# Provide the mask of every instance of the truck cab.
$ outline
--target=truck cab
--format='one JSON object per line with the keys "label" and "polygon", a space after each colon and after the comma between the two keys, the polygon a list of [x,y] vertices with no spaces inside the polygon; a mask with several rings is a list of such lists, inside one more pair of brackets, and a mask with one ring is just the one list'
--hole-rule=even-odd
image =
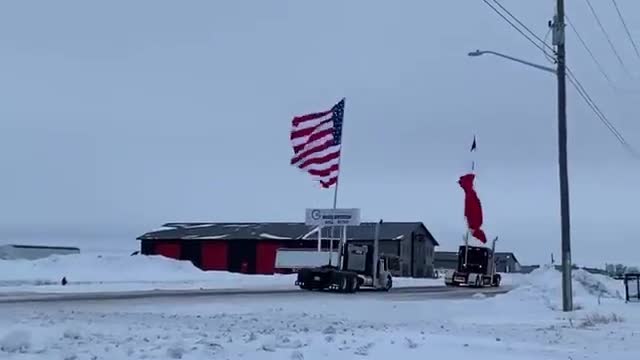
{"label": "truck cab", "polygon": [[448,272],[445,276],[445,284],[448,286],[458,286],[463,285],[475,287],[493,286],[495,287],[500,286],[501,276],[495,273],[495,266],[493,254],[494,250],[480,246],[461,245],[458,250],[457,270]]}
{"label": "truck cab", "polygon": [[388,291],[392,288],[393,284],[392,276],[389,270],[389,264],[385,256],[379,256],[374,264],[374,246],[368,245],[346,244],[342,250],[342,258],[340,263],[335,266],[325,265],[320,267],[304,268],[299,270],[295,284],[302,289],[309,290],[321,290],[325,289],[348,293],[357,291],[362,287],[369,287],[380,290]]}

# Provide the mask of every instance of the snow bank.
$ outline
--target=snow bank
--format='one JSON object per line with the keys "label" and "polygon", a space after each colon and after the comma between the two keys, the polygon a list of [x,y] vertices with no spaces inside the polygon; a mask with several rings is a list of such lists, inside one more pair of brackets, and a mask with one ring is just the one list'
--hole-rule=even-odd
{"label": "snow bank", "polygon": [[[223,289],[269,286],[292,286],[294,281],[291,275],[248,275],[218,271],[202,271],[187,261],[179,261],[159,256],[129,256],[86,254],[55,256],[33,261],[23,260],[0,260],[0,292],[13,291],[111,291],[196,288]],[[67,286],[60,285],[64,276],[68,282]]]}
{"label": "snow bank", "polygon": [[104,281],[108,282],[117,281],[167,281],[198,280],[210,278],[210,276],[193,266],[190,262],[173,260],[159,256],[125,256],[109,255],[79,254],[77,255],[54,256],[33,261],[23,260],[0,261],[0,284],[14,283],[35,284],[58,284],[65,275],[69,281],[81,282]]}
{"label": "snow bank", "polygon": [[[536,270],[525,276],[517,276],[510,279],[517,288],[504,296],[515,300],[531,302],[533,300],[542,305],[553,310],[558,310],[562,308],[561,304],[562,296],[562,273],[551,267],[545,267]],[[605,276],[591,274],[581,269],[572,271],[574,304],[578,309],[592,306],[607,300],[620,301],[623,299],[624,287],[623,283]]]}
{"label": "snow bank", "polygon": [[[159,256],[135,256],[85,254],[54,256],[36,260],[0,260],[0,293],[31,292],[81,292],[114,291],[169,290],[215,289],[266,289],[273,290],[296,289],[294,284],[296,275],[249,275],[219,271],[202,271],[188,261],[180,261]],[[433,286],[443,285],[442,279],[424,279],[398,278],[394,280],[394,287]],[[65,287],[60,284],[64,277],[68,282]]]}

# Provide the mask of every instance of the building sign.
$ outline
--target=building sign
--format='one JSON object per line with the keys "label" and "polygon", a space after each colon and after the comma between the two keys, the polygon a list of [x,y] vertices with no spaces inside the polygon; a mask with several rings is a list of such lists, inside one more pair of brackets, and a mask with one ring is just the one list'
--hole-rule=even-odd
{"label": "building sign", "polygon": [[306,219],[305,221],[306,225],[315,226],[355,226],[360,225],[360,209],[354,208],[349,209],[306,209]]}

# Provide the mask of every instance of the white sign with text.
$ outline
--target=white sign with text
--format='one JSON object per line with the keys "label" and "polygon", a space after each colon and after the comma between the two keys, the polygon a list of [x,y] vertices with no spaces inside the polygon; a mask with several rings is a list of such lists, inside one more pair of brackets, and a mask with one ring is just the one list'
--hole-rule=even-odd
{"label": "white sign with text", "polygon": [[355,226],[360,225],[360,209],[356,208],[344,209],[334,209],[306,209],[306,217],[305,221],[306,225],[315,226]]}

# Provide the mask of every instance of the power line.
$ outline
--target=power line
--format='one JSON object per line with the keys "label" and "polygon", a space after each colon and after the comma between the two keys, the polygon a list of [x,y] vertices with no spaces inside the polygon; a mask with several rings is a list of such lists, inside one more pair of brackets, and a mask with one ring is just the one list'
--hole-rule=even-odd
{"label": "power line", "polygon": [[603,33],[609,44],[613,52],[617,58],[625,72],[629,75],[629,72],[621,57],[611,39],[608,33],[604,27],[596,11],[592,5],[590,0],[585,0],[599,27]]}
{"label": "power line", "polygon": [[[544,40],[535,33],[525,24],[516,16],[511,12],[497,0],[492,1],[497,5],[514,20],[521,26],[530,34],[542,44],[542,47],[549,49],[552,55],[551,55],[543,48],[537,46],[543,53],[546,59],[555,64],[557,62],[554,56],[556,53],[554,48],[546,43],[546,36],[550,33],[551,29],[550,26]],[[504,18],[492,5],[486,4],[493,8],[499,15]],[[508,22],[515,27],[510,21]],[[516,26],[516,30],[521,31],[517,28]]]}
{"label": "power line", "polygon": [[567,15],[565,15],[565,18],[575,34],[596,65],[597,65],[598,69],[612,87],[615,88],[612,81],[604,69],[602,65],[597,59],[592,51],[576,28],[573,23]]}
{"label": "power line", "polygon": [[636,43],[633,38],[621,12],[616,0],[612,0],[612,2],[615,8],[619,18],[624,27],[625,30],[628,38],[632,45],[638,58],[640,59],[640,51]]}
{"label": "power line", "polygon": [[493,2],[497,5],[513,19],[521,26],[526,30],[535,38],[539,41],[546,47],[553,52],[555,52],[556,51],[541,38],[535,34],[532,30],[521,21],[512,13],[497,0],[493,0]]}
{"label": "power line", "polygon": [[[623,146],[627,150],[636,158],[640,160],[640,154],[630,146],[622,135],[608,119],[588,93],[567,65],[567,77],[572,85],[574,86],[579,94],[598,118],[616,138]],[[482,0],[487,5],[512,27],[517,31],[537,48],[546,53],[545,49],[518,27],[498,10],[497,8],[488,2],[488,0]],[[535,38],[544,43],[544,41],[538,37],[516,17],[497,2],[497,0],[493,1],[512,17],[515,21],[526,29]]]}
{"label": "power line", "polygon": [[568,78],[575,87],[579,94],[591,109],[612,133],[623,145],[627,143],[623,136],[607,118],[596,103],[593,100],[581,83],[573,73],[570,69],[567,70]]}
{"label": "power line", "polygon": [[[537,48],[543,52],[544,53],[546,53],[545,49],[523,31],[503,14],[493,5],[487,0],[482,0],[485,4],[491,8],[497,14],[517,31]],[[534,37],[538,37],[535,34],[534,35]],[[515,19],[519,22],[519,20]]]}
{"label": "power line", "polygon": [[567,68],[568,79],[585,102],[598,118],[616,138],[623,147],[626,150],[636,159],[640,160],[640,154],[628,143],[624,137],[609,120],[592,98],[577,78],[569,68]]}

